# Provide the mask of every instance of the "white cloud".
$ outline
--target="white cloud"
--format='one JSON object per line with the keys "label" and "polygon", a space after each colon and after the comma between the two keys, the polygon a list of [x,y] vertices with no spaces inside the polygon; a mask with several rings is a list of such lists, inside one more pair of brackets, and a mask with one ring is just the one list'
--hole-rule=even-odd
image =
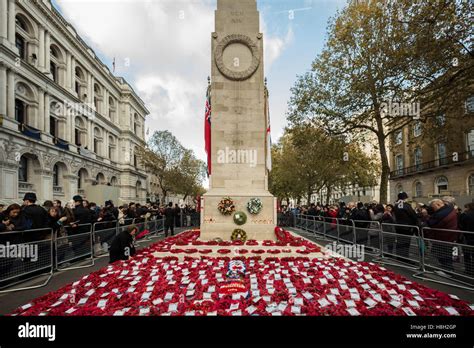
{"label": "white cloud", "polygon": [[[187,147],[193,149],[201,159],[205,159],[203,133],[205,92],[207,85],[207,77],[210,73],[211,45],[211,34],[214,30],[214,22],[215,0],[192,1],[110,0],[57,0],[63,13],[87,43],[110,59],[116,56],[116,76],[125,75],[146,104],[151,113],[147,121],[151,133],[156,130],[169,129]],[[269,35],[262,19],[262,30],[265,40],[265,59],[266,71],[269,71],[272,64],[281,54],[287,45],[292,41],[293,33],[290,28],[285,36],[281,37]],[[126,59],[131,63],[128,67],[124,64]]]}

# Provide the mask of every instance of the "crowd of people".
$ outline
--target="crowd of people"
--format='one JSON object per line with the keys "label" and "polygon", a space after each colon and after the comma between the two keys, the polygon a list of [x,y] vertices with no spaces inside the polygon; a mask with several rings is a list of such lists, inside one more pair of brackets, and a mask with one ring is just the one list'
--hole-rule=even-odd
{"label": "crowd of people", "polygon": [[35,193],[25,193],[23,200],[23,205],[12,204],[7,207],[0,205],[0,232],[52,229],[55,233],[63,226],[69,227],[72,232],[80,232],[80,225],[118,221],[121,225],[144,222],[157,217],[165,217],[170,228],[191,225],[191,218],[196,212],[196,208],[187,205],[181,208],[177,203],[173,206],[171,201],[167,207],[149,203],[143,205],[133,202],[116,207],[111,200],[106,201],[102,207],[93,202],[90,202],[78,195],[74,196],[72,200],[63,206],[61,201],[57,200],[44,202],[41,206],[37,204],[37,198]]}
{"label": "crowd of people", "polygon": [[[457,206],[454,198],[446,196],[438,199],[434,199],[427,204],[418,203],[414,206],[408,202],[408,195],[402,191],[398,196],[398,200],[392,204],[351,202],[347,203],[341,202],[337,205],[323,205],[319,203],[293,207],[282,207],[281,213],[287,217],[292,217],[300,214],[313,216],[318,220],[335,223],[336,217],[341,222],[353,220],[356,229],[367,229],[372,228],[374,222],[384,227],[384,231],[393,233],[400,236],[396,241],[385,244],[392,252],[396,246],[396,254],[406,260],[409,256],[411,242],[410,237],[423,229],[423,236],[430,241],[432,251],[444,269],[453,270],[453,261],[460,252],[459,250],[453,250],[453,245],[458,244],[468,245],[462,250],[464,258],[465,271],[468,276],[474,276],[474,203],[465,204],[463,209]],[[420,248],[427,248],[423,244]]]}
{"label": "crowd of people", "polygon": [[[126,260],[135,254],[135,241],[151,226],[145,223],[163,218],[165,237],[170,233],[174,235],[174,227],[189,227],[194,225],[199,217],[195,208],[189,205],[181,206],[169,202],[167,206],[149,203],[145,205],[133,202],[116,207],[110,199],[101,206],[89,201],[78,195],[64,205],[58,200],[46,201],[40,206],[35,193],[26,193],[23,198],[23,205],[12,204],[7,207],[0,205],[0,245],[31,243],[37,244],[39,257],[48,259],[52,252],[48,246],[50,239],[54,242],[55,246],[53,251],[55,260],[62,260],[63,267],[69,264],[68,260],[80,260],[87,256],[82,250],[90,250],[90,239],[78,236],[83,233],[89,233],[93,230],[100,233],[105,232],[110,238],[105,249],[100,249],[103,241],[99,235],[94,233],[94,255],[97,247],[102,251],[108,251],[111,263],[120,260]],[[21,274],[24,267],[28,268],[29,260],[24,258],[6,260],[0,264],[0,271],[4,274]]]}

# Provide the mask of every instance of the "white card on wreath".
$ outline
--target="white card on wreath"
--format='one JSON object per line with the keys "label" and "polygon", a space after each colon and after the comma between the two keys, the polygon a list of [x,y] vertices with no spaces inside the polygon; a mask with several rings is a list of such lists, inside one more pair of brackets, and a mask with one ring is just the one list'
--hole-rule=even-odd
{"label": "white card on wreath", "polygon": [[246,311],[250,314],[252,314],[258,309],[254,306],[252,305],[248,307],[247,307]]}
{"label": "white card on wreath", "polygon": [[458,316],[460,315],[458,311],[453,307],[446,307],[444,308],[450,315],[454,315]]}
{"label": "white card on wreath", "polygon": [[301,307],[297,306],[292,306],[291,308],[291,312],[295,314],[301,314]]}
{"label": "white card on wreath", "polygon": [[409,316],[416,316],[416,314],[411,308],[407,307],[403,307],[402,310]]}
{"label": "white card on wreath", "polygon": [[329,294],[326,296],[328,300],[336,304],[338,304],[338,302],[335,295],[334,295]]}
{"label": "white card on wreath", "polygon": [[304,302],[303,298],[295,298],[294,300],[294,304],[298,306],[302,306],[304,303]]}
{"label": "white card on wreath", "polygon": [[173,300],[172,299],[174,294],[172,293],[166,293],[164,300],[167,301]]}
{"label": "white card on wreath", "polygon": [[356,307],[355,301],[353,300],[344,300],[344,301],[346,305],[346,307],[350,308],[351,307]]}
{"label": "white card on wreath", "polygon": [[178,304],[176,303],[171,303],[169,306],[169,307],[168,311],[171,312],[176,312],[178,307]]}
{"label": "white card on wreath", "polygon": [[139,315],[146,315],[150,313],[150,308],[148,307],[144,308],[141,308],[139,312]]}
{"label": "white card on wreath", "polygon": [[203,299],[208,300],[212,299],[212,294],[207,292],[205,293],[203,293]]}
{"label": "white card on wreath", "polygon": [[376,305],[377,303],[371,298],[367,298],[364,302],[370,307],[372,307]]}
{"label": "white card on wreath", "polygon": [[209,285],[208,292],[213,293],[211,292],[215,292],[215,286],[210,286]]}
{"label": "white card on wreath", "polygon": [[313,299],[313,297],[309,292],[305,292],[304,294],[303,292],[303,296],[307,299],[309,300]]}
{"label": "white card on wreath", "polygon": [[331,294],[336,295],[340,295],[339,289],[335,288],[331,288],[333,289],[330,289]]}
{"label": "white card on wreath", "polygon": [[106,304],[107,304],[107,300],[100,300],[98,303],[97,307],[101,308],[105,308]]}
{"label": "white card on wreath", "polygon": [[319,303],[321,307],[325,307],[331,304],[330,303],[326,298],[325,298],[321,298],[323,299],[319,299],[318,302]]}
{"label": "white card on wreath", "polygon": [[360,314],[357,310],[356,308],[350,307],[352,308],[348,308],[347,311],[351,316],[359,316]]}

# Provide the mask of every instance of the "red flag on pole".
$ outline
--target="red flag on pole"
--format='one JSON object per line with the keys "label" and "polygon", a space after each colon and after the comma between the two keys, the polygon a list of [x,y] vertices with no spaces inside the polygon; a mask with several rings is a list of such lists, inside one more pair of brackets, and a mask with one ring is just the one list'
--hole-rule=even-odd
{"label": "red flag on pole", "polygon": [[206,101],[205,114],[205,150],[207,154],[207,171],[209,177],[211,174],[211,103],[210,86],[207,91]]}

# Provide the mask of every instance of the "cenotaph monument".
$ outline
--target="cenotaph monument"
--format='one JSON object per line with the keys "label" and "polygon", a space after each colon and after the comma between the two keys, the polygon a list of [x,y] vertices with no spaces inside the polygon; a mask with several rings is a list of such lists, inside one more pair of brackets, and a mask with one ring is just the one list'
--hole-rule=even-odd
{"label": "cenotaph monument", "polygon": [[[268,94],[264,81],[263,36],[260,32],[259,17],[256,0],[217,0],[217,9],[215,13],[215,31],[212,35],[212,59],[210,97],[212,107],[211,128],[211,174],[209,178],[209,191],[202,197],[201,208],[201,239],[208,240],[219,238],[230,241],[233,232],[237,229],[244,230],[247,238],[256,240],[275,239],[274,229],[277,221],[276,210],[276,199],[268,191],[268,155],[267,131],[269,127],[268,112]],[[236,210],[223,214],[219,208],[219,204],[229,197]],[[249,200],[253,204],[248,208]]]}

